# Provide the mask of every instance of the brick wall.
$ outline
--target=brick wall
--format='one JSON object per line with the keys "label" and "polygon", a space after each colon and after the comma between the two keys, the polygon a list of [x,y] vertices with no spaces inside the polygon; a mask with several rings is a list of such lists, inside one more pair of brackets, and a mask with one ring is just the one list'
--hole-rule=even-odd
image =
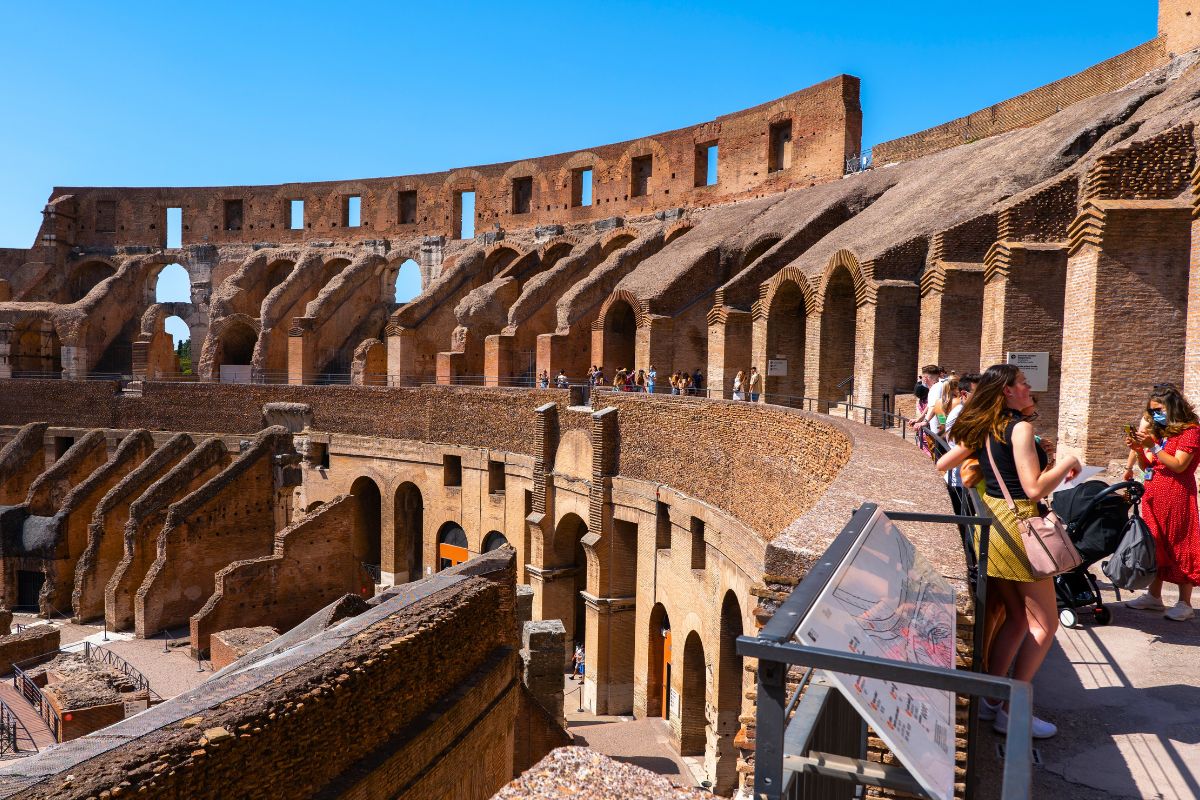
{"label": "brick wall", "polygon": [[269,626],[281,631],[286,631],[337,598],[348,593],[370,596],[375,589],[351,551],[354,534],[354,499],[343,496],[322,505],[317,511],[283,530],[275,538],[274,551],[270,556],[230,563],[216,574],[214,591],[204,606],[190,621],[192,646],[202,651],[208,649],[210,634],[235,627]]}
{"label": "brick wall", "polygon": [[914,159],[973,141],[1035,124],[1049,117],[1061,109],[1091,97],[1120,88],[1168,61],[1163,39],[1155,39],[1073,75],[960,118],[926,130],[876,145],[872,149],[874,161],[878,165]]}
{"label": "brick wall", "polygon": [[38,656],[57,651],[60,645],[60,631],[58,627],[47,625],[35,625],[21,632],[0,637],[0,675],[6,675],[12,672],[12,665]]}
{"label": "brick wall", "polygon": [[13,439],[6,443],[0,453],[0,505],[18,505],[24,501],[29,487],[45,467],[44,452],[44,437],[47,425],[43,423],[30,422],[25,424]]}

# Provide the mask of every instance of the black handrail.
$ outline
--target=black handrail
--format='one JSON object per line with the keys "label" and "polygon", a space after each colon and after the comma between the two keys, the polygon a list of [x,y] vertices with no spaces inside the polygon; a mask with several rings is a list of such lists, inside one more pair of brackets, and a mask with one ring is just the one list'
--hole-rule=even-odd
{"label": "black handrail", "polygon": [[4,755],[16,753],[25,753],[30,754],[40,752],[35,741],[24,724],[12,709],[4,701],[0,699],[0,755]]}
{"label": "black handrail", "polygon": [[90,642],[85,642],[84,654],[88,658],[114,667],[133,680],[138,689],[145,689],[151,701],[157,702],[163,699],[151,687],[148,679],[138,670],[121,657],[112,651]]}
{"label": "black handrail", "polygon": [[[13,685],[33,707],[46,724],[55,742],[61,741],[62,723],[61,716],[44,692],[34,681],[25,670],[13,663]],[[32,660],[41,663],[48,659],[44,656],[22,662],[28,665]]]}

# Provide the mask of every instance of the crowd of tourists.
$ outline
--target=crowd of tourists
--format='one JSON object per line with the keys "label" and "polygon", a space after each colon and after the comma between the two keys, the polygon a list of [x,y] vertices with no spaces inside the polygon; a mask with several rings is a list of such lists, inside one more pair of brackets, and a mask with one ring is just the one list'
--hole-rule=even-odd
{"label": "crowd of tourists", "polygon": [[[610,381],[606,376],[602,366],[592,365],[587,371],[586,384],[589,389],[601,388],[624,392],[659,393],[681,396],[708,396],[704,375],[698,367],[692,373],[676,371],[661,379],[655,365],[650,365],[648,369],[617,368]],[[734,378],[732,386],[732,399],[758,402],[762,386],[762,378],[756,367],[751,367],[749,372],[739,370]],[[568,388],[572,382],[561,369],[553,382],[554,388]],[[538,377],[538,388],[550,388],[552,382],[547,371],[543,370]]]}
{"label": "crowd of tourists", "polygon": [[[1035,567],[1025,544],[1038,523],[1051,519],[1046,503],[1055,489],[1082,470],[1080,459],[1067,454],[1054,461],[1034,428],[1038,408],[1024,373],[1014,365],[997,364],[980,374],[955,375],[934,364],[923,367],[919,379],[917,417],[912,426],[936,432],[951,448],[936,462],[952,485],[968,486],[994,521],[990,536],[987,571],[990,618],[1004,618],[988,631],[985,663],[990,674],[1031,681],[1048,653],[1060,620],[1052,570]],[[1140,418],[1124,428],[1124,440],[1130,451],[1124,478],[1140,476],[1144,483],[1141,512],[1154,541],[1157,573],[1147,592],[1125,603],[1127,608],[1161,612],[1168,620],[1185,621],[1195,615],[1191,603],[1192,588],[1200,579],[1200,516],[1197,509],[1196,453],[1200,448],[1200,418],[1176,385],[1164,382],[1153,387]],[[1001,732],[1008,731],[1007,706],[984,700],[979,714]],[[1057,726],[1035,717],[1032,733],[1039,739],[1056,735]],[[1161,598],[1164,582],[1178,586],[1178,601],[1168,609]]]}

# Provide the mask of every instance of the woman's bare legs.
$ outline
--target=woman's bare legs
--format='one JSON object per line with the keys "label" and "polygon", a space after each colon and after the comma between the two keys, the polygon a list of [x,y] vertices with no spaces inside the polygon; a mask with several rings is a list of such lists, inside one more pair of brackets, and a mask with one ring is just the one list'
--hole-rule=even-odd
{"label": "woman's bare legs", "polygon": [[989,587],[997,595],[1005,610],[1005,618],[992,640],[987,669],[990,674],[1003,677],[1007,676],[1029,631],[1029,627],[1024,600],[1017,589],[1018,583],[1004,579],[990,578]]}
{"label": "woman's bare legs", "polygon": [[1179,584],[1179,600],[1187,605],[1191,605],[1193,584],[1187,583],[1183,584]]}

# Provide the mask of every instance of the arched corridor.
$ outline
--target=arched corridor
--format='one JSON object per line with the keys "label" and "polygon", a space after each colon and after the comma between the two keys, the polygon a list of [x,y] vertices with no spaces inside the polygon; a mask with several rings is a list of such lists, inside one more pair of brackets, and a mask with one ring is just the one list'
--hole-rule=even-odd
{"label": "arched corridor", "polygon": [[438,537],[438,571],[461,564],[469,559],[468,543],[465,531],[457,522],[445,522],[439,530]]}
{"label": "arched corridor", "polygon": [[819,399],[835,402],[842,402],[851,394],[855,367],[857,312],[855,290],[853,278],[848,268],[840,267],[833,271],[827,282],[821,320],[820,376]]}
{"label": "arched corridor", "polygon": [[67,287],[67,303],[73,303],[82,299],[96,286],[104,280],[115,274],[115,270],[108,264],[98,261],[82,263],[72,271]]}
{"label": "arched corridor", "polygon": [[744,683],[743,659],[736,651],[736,639],[743,634],[743,620],[740,605],[735,593],[731,590],[726,592],[722,605],[718,646],[716,703],[717,765],[715,780],[715,792],[723,794],[729,793],[737,786],[736,766],[737,754],[732,741],[739,730]]}
{"label": "arched corridor", "polygon": [[355,480],[351,487],[351,495],[356,499],[355,510],[354,555],[362,563],[378,567],[380,563],[381,537],[381,495],[378,485],[369,477],[363,476]]}
{"label": "arched corridor", "polygon": [[490,531],[484,538],[482,546],[482,552],[490,552],[498,549],[508,544],[508,540],[503,534],[498,531]]}
{"label": "arched corridor", "polygon": [[648,648],[646,694],[646,716],[659,716],[669,720],[671,712],[669,706],[669,688],[671,680],[671,631],[670,620],[663,605],[658,602],[651,611],[647,633]]}
{"label": "arched corridor", "polygon": [[626,301],[622,299],[612,303],[604,317],[603,328],[603,368],[606,376],[612,376],[620,369],[635,369],[636,339],[637,329],[634,308]]}
{"label": "arched corridor", "polygon": [[707,680],[703,646],[700,636],[695,630],[688,634],[684,646],[682,672],[680,683],[681,688],[679,729],[680,735],[680,754],[686,756],[704,756],[707,739],[705,713]]}
{"label": "arched corridor", "polygon": [[411,482],[404,482],[396,490],[393,505],[393,566],[395,573],[395,582],[400,583],[418,579],[424,574],[423,557],[423,520],[424,502],[419,488]]}
{"label": "arched corridor", "polygon": [[[785,398],[799,398],[805,396],[806,309],[803,291],[794,281],[783,281],[776,291],[767,312],[767,327],[766,348],[767,358],[777,362],[773,371],[768,364],[757,365],[763,376],[766,401],[771,402],[787,402]],[[772,371],[776,372],[783,371],[783,375],[771,375]]]}

